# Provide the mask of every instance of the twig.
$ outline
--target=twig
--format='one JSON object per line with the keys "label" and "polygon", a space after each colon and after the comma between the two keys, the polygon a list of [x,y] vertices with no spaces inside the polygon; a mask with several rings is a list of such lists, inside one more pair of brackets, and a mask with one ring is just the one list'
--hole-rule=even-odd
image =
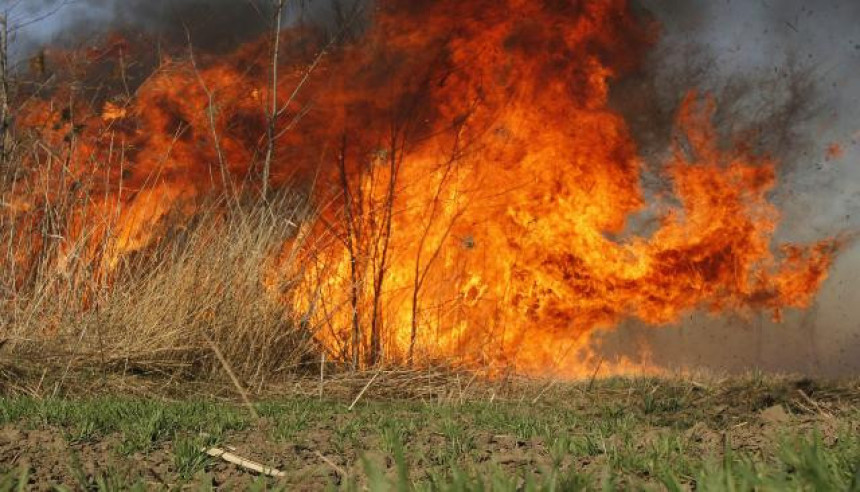
{"label": "twig", "polygon": [[542,389],[536,397],[532,400],[532,404],[536,404],[543,395],[551,388],[556,384],[557,380],[553,379],[549,384]]}
{"label": "twig", "polygon": [[814,400],[801,389],[798,389],[799,394],[803,397],[805,401],[812,405],[815,410],[821,415],[831,418],[834,417],[830,413],[825,411],[818,402]]}
{"label": "twig", "polygon": [[52,398],[56,398],[70,371],[72,365],[76,357],[75,353],[81,344],[88,328],[84,327],[81,332],[74,349],[70,355],[69,359],[62,376],[60,380],[55,384],[53,393],[52,394]]}
{"label": "twig", "polygon": [[271,467],[267,467],[258,463],[251,461],[229,452],[227,450],[215,447],[207,448],[205,447],[200,450],[210,456],[215,458],[219,458],[225,461],[247,470],[273,477],[286,477],[285,473],[277,469]]}
{"label": "twig", "polygon": [[[227,166],[216,126],[215,117],[215,101],[213,92],[210,90],[198,69],[193,49],[190,31],[186,28],[186,34],[188,41],[189,56],[191,64],[199,83],[207,98],[207,106],[206,110],[208,118],[209,126],[218,160],[222,184],[226,190],[233,192],[231,184],[228,178]],[[210,180],[211,178],[211,168],[210,166]]]}
{"label": "twig", "polygon": [[262,180],[262,186],[261,197],[265,202],[268,191],[270,171],[275,151],[275,138],[277,123],[278,111],[278,102],[277,98],[278,90],[278,62],[280,47],[280,34],[282,22],[283,12],[285,6],[286,0],[277,0],[275,8],[275,20],[273,28],[272,54],[271,93],[271,111],[267,116],[268,118],[266,132],[266,150]]}
{"label": "twig", "polygon": [[10,110],[9,97],[9,90],[7,58],[8,28],[7,19],[5,15],[0,15],[0,166],[4,166],[9,156],[8,139]]}
{"label": "twig", "polygon": [[377,371],[355,398],[351,405],[349,406],[348,411],[351,411],[366,391],[379,375],[381,371]]}
{"label": "twig", "polygon": [[479,373],[475,372],[470,379],[465,387],[461,390],[460,391],[460,397],[459,399],[461,404],[462,404],[465,398],[465,394],[471,386],[472,384],[476,379]]}
{"label": "twig", "polygon": [[587,387],[587,391],[591,391],[593,387],[594,383],[604,361],[604,359],[602,356],[596,367],[594,372],[591,377],[589,383]]}
{"label": "twig", "polygon": [[224,369],[227,373],[232,382],[242,397],[244,403],[254,418],[259,420],[259,415],[253,406],[245,390],[232,370],[228,362],[219,348],[211,338],[206,333],[202,333],[207,342],[210,346]]}
{"label": "twig", "polygon": [[48,366],[44,367],[43,372],[36,387],[33,392],[34,397],[38,398],[36,399],[41,399],[41,393],[42,385],[45,379],[48,370]]}
{"label": "twig", "polygon": [[328,465],[336,472],[342,477],[346,477],[347,475],[344,469],[339,466],[326,457],[320,452],[315,450],[314,452],[318,458]]}
{"label": "twig", "polygon": [[320,368],[320,373],[319,394],[319,398],[321,401],[323,397],[324,383],[324,374],[325,366],[326,352],[322,351],[321,357]]}

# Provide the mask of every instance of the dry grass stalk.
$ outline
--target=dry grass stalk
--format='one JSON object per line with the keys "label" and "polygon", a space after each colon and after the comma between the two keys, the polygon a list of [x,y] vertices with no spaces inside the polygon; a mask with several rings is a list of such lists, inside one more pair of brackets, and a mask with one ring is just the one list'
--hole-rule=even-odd
{"label": "dry grass stalk", "polygon": [[325,363],[326,355],[325,351],[322,351],[320,363],[320,372],[319,395],[319,399],[322,400],[323,396],[325,377]]}
{"label": "dry grass stalk", "polygon": [[371,379],[367,383],[355,398],[347,410],[352,411],[355,406],[367,390],[380,374],[380,371],[377,371]]}
{"label": "dry grass stalk", "polygon": [[[0,338],[9,340],[7,351],[22,359],[44,360],[46,366],[61,365],[70,372],[82,368],[97,368],[129,374],[156,374],[197,377],[225,364],[238,382],[261,388],[267,380],[297,371],[315,350],[312,334],[299,322],[303,313],[293,313],[285,300],[272,294],[279,287],[264,284],[274,255],[293,237],[306,209],[298,197],[286,196],[279,202],[229,209],[217,203],[202,207],[189,226],[165,231],[161,241],[148,251],[124,258],[107,280],[92,276],[100,261],[76,253],[59,276],[54,261],[56,253],[48,251],[29,283],[14,292],[14,302],[0,303]],[[66,250],[85,251],[86,233],[79,243],[67,245]]]}
{"label": "dry grass stalk", "polygon": [[224,369],[228,375],[231,381],[241,396],[244,404],[254,418],[259,420],[259,415],[250,400],[246,391],[236,376],[223,354],[213,340],[204,334],[204,336]]}
{"label": "dry grass stalk", "polygon": [[532,404],[536,404],[545,393],[556,384],[557,380],[558,379],[553,379],[549,384],[544,387],[532,401]]}
{"label": "dry grass stalk", "polygon": [[589,391],[593,388],[594,384],[595,381],[598,375],[604,361],[604,357],[601,357],[591,377],[588,385],[588,389]]}
{"label": "dry grass stalk", "polygon": [[834,417],[831,413],[825,410],[820,403],[812,399],[806,392],[799,388],[797,391],[808,404],[812,406],[814,410],[809,410],[809,413],[816,413],[825,417],[830,418]]}

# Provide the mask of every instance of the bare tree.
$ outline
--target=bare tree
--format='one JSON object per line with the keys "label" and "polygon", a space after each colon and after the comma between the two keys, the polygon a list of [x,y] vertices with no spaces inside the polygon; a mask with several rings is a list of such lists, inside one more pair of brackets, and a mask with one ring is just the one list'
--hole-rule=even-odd
{"label": "bare tree", "polygon": [[[360,306],[361,286],[360,277],[362,269],[359,256],[359,249],[361,242],[361,227],[356,222],[356,205],[360,206],[361,200],[356,200],[352,192],[353,187],[350,183],[347,168],[347,136],[343,134],[340,153],[338,160],[340,179],[343,192],[345,223],[346,232],[344,242],[349,256],[350,268],[350,292],[349,296],[351,312],[351,335],[350,356],[353,370],[357,369],[360,358],[361,333]],[[357,192],[361,194],[361,187],[356,187]],[[362,215],[359,210],[358,215]]]}
{"label": "bare tree", "polygon": [[373,299],[371,319],[370,344],[370,351],[368,355],[368,365],[375,365],[380,361],[381,355],[383,321],[381,317],[381,304],[384,282],[388,268],[389,250],[391,242],[393,212],[395,205],[395,198],[403,153],[402,145],[398,145],[398,135],[396,131],[391,135],[390,147],[386,153],[388,167],[387,186],[383,202],[382,221],[377,238],[373,243],[374,254],[373,287]]}
{"label": "bare tree", "polygon": [[[415,257],[412,292],[412,303],[410,337],[407,358],[410,367],[414,362],[414,355],[418,332],[421,292],[432,267],[442,251],[444,244],[450,236],[454,226],[465,210],[461,209],[457,210],[443,227],[443,232],[433,249],[429,251],[429,257],[424,261],[424,255],[430,235],[438,218],[441,207],[442,194],[461,155],[459,131],[457,131],[452,151],[441,170],[442,174],[437,186],[427,215],[427,219],[418,244]],[[458,127],[466,122],[464,118]]]}
{"label": "bare tree", "polygon": [[263,166],[261,194],[264,200],[268,193],[271,165],[275,151],[276,130],[278,113],[278,71],[280,44],[280,34],[284,10],[286,5],[286,0],[275,0],[274,19],[272,30],[272,51],[271,74],[270,106],[267,110],[266,149],[265,160]]}

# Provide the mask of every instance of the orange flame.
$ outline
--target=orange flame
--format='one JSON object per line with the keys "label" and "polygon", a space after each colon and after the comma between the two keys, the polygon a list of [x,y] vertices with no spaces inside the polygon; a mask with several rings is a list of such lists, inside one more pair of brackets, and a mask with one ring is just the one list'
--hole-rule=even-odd
{"label": "orange flame", "polygon": [[[347,359],[356,346],[373,361],[442,358],[538,374],[585,375],[595,363],[588,342],[595,329],[610,327],[628,317],[662,325],[695,308],[721,312],[808,307],[832,263],[834,242],[771,247],[780,214],[766,199],[776,180],[776,162],[719,146],[711,122],[714,103],[691,92],[680,107],[674,151],[661,171],[673,190],[665,196],[648,196],[641,186],[643,166],[625,120],[608,106],[610,82],[633,69],[657,36],[654,24],[631,13],[626,1],[570,2],[507,0],[412,2],[383,2],[363,40],[320,54],[308,50],[310,33],[285,32],[276,106],[277,151],[272,162],[272,187],[320,176],[313,186],[319,203],[336,202],[303,231],[317,246],[301,252],[302,285],[290,297],[332,352]],[[147,247],[159,236],[162,222],[191,214],[197,197],[257,183],[266,140],[266,112],[273,96],[266,43],[261,40],[220,59],[167,61],[124,102],[108,101],[94,109],[77,102],[64,108],[39,99],[25,106],[18,124],[35,132],[53,148],[69,148],[65,183],[87,179],[103,226],[91,243],[101,245],[108,270],[124,255]],[[636,235],[627,231],[638,213],[657,212],[651,233]],[[58,178],[35,172],[30,188]],[[629,371],[637,366],[622,360],[609,371]],[[291,273],[283,263],[266,282]],[[96,58],[100,64],[113,52],[102,50]],[[296,254],[291,243],[282,256]]]}

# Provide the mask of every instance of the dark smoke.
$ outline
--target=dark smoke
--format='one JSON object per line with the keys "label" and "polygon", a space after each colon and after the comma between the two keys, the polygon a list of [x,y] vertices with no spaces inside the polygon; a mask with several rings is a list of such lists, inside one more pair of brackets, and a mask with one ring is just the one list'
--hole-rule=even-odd
{"label": "dark smoke", "polygon": [[[269,33],[275,21],[275,0],[76,0],[72,3],[68,0],[2,0],[15,2],[14,18],[23,26],[17,40],[19,52],[26,55],[43,44],[75,45],[91,41],[111,32],[147,33],[158,44],[153,48],[185,46],[190,35],[195,49],[203,53],[216,54],[231,51],[241,44]],[[283,12],[283,26],[287,27],[302,24],[328,31],[356,8],[366,9],[366,2],[355,0],[289,0]],[[30,22],[44,17],[40,22]]]}
{"label": "dark smoke", "polygon": [[114,3],[108,9],[113,19],[109,24],[122,28],[139,28],[157,35],[169,46],[183,44],[186,38],[186,27],[190,33],[195,46],[208,51],[215,52],[229,51],[239,44],[258,36],[270,26],[273,19],[270,2],[251,2],[231,0],[185,0],[181,1],[165,0],[128,0]]}

